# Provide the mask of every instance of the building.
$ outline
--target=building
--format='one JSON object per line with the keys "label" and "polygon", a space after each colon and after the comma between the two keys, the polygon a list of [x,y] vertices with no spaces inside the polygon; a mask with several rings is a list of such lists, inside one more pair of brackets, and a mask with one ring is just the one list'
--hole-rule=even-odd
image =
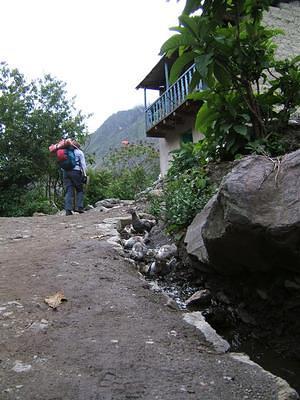
{"label": "building", "polygon": [[[172,151],[179,148],[182,142],[190,141],[197,142],[203,137],[201,133],[196,131],[194,127],[197,112],[199,108],[199,103],[190,100],[186,100],[194,68],[194,64],[190,65],[173,85],[169,85],[169,70],[177,57],[170,58],[162,57],[160,60],[139,84],[136,89],[144,89],[145,115],[146,133],[147,137],[159,138],[160,160],[161,175],[165,175],[172,157]],[[264,17],[264,21],[267,25],[282,29],[286,32],[286,36],[279,36],[276,40],[278,46],[277,53],[278,57],[283,58],[300,54],[300,1],[288,0],[284,2],[274,2],[274,5]],[[158,99],[148,107],[147,105],[147,90],[154,90],[158,91],[159,95]],[[201,82],[195,90],[202,90]]]}

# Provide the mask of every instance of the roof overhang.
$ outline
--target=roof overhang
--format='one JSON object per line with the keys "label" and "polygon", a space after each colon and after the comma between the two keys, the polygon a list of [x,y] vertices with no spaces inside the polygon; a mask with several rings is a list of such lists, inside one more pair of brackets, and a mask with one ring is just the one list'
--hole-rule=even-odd
{"label": "roof overhang", "polygon": [[165,87],[166,82],[165,75],[165,65],[167,65],[169,71],[177,57],[177,56],[176,52],[169,58],[163,56],[148,74],[139,84],[136,88],[136,89],[140,89],[142,88],[147,89],[158,90],[163,87]]}

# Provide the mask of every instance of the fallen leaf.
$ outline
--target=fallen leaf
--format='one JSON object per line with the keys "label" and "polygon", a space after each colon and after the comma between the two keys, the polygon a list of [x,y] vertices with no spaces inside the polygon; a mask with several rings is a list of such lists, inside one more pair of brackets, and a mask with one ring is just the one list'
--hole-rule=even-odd
{"label": "fallen leaf", "polygon": [[62,301],[67,301],[67,299],[65,297],[63,292],[58,292],[53,295],[44,299],[44,300],[48,305],[54,309],[55,309],[60,305]]}

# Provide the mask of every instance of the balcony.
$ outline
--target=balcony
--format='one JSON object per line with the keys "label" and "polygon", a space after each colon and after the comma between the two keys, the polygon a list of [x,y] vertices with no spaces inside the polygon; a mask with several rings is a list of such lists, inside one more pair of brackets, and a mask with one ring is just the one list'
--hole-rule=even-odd
{"label": "balcony", "polygon": [[[147,136],[158,137],[164,136],[163,132],[173,127],[175,122],[180,122],[180,116],[182,119],[183,113],[188,113],[192,114],[195,113],[195,102],[186,100],[187,95],[191,93],[190,86],[195,69],[195,63],[188,70],[184,72],[176,82],[172,85],[153,103],[145,110],[146,128]],[[198,91],[203,90],[202,82],[200,82],[193,91]],[[158,128],[161,124],[161,129]]]}

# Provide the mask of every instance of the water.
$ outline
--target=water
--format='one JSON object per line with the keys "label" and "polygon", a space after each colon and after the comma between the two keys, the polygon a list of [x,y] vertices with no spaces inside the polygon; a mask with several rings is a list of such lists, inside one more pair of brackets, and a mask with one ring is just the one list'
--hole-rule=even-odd
{"label": "water", "polygon": [[[216,329],[217,333],[230,343],[231,347],[230,351],[238,352],[242,352],[248,355],[250,359],[258,364],[263,368],[273,374],[282,378],[288,382],[290,386],[300,393],[300,355],[298,359],[284,356],[282,352],[279,352],[272,348],[262,339],[257,339],[245,334],[242,330],[240,332],[238,323],[233,329],[223,326],[215,326],[208,318],[208,322]],[[158,284],[163,291],[176,301],[180,309],[186,310],[185,300],[197,291],[200,287],[194,287],[188,283],[186,279],[177,279],[174,277],[166,277],[157,281]],[[193,307],[193,311],[203,311],[203,309]]]}

